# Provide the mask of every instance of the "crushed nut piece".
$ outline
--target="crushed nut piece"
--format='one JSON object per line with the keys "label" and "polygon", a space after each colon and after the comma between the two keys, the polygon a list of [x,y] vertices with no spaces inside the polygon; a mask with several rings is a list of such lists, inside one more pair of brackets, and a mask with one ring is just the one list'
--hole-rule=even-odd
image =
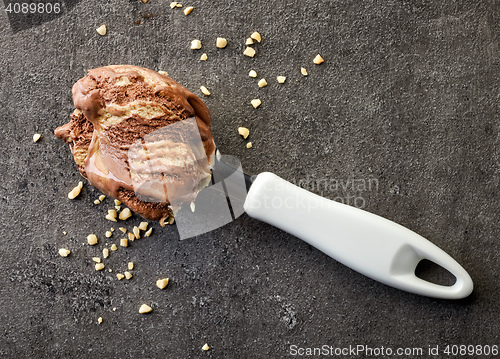
{"label": "crushed nut piece", "polygon": [[127,229],[123,227],[119,227],[119,230],[124,233],[127,233]]}
{"label": "crushed nut piece", "polygon": [[104,248],[102,252],[103,254],[103,258],[108,258],[109,256],[109,250],[106,248]]}
{"label": "crushed nut piece", "polygon": [[244,127],[240,127],[238,128],[238,132],[245,140],[249,135],[249,129]]}
{"label": "crushed nut piece", "polygon": [[207,96],[209,96],[211,94],[208,89],[204,86],[201,86],[200,89],[203,94]]}
{"label": "crushed nut piece", "polygon": [[201,349],[204,351],[208,351],[210,348],[206,342]]}
{"label": "crushed nut piece", "polygon": [[252,70],[251,69],[248,75],[248,76],[253,78],[257,77],[257,75],[256,71]]}
{"label": "crushed nut piece", "polygon": [[102,36],[106,35],[107,31],[106,25],[102,24],[104,25],[102,25],[98,28],[95,30]]}
{"label": "crushed nut piece", "polygon": [[[99,317],[97,321],[99,325],[100,324],[104,321],[103,320],[102,317]],[[148,1],[150,0],[146,0]],[[144,3],[144,0],[143,1]]]}
{"label": "crushed nut piece", "polygon": [[123,238],[121,239],[120,240],[120,246],[124,247],[128,247],[128,240],[127,238]]}
{"label": "crushed nut piece", "polygon": [[250,57],[254,57],[256,53],[256,50],[250,47],[248,47],[244,50],[243,54]]}
{"label": "crushed nut piece", "polygon": [[130,241],[134,241],[136,239],[135,235],[131,232],[128,233],[128,238]]}
{"label": "crushed nut piece", "polygon": [[324,59],[318,54],[313,60],[314,63],[319,65],[320,64],[324,62]]}
{"label": "crushed nut piece", "polygon": [[111,310],[116,311],[118,309],[115,307]]}
{"label": "crushed nut piece", "polygon": [[58,252],[60,256],[65,257],[66,257],[71,253],[70,250],[64,248],[60,248]]}
{"label": "crushed nut piece", "polygon": [[105,267],[106,266],[102,263],[96,263],[95,265],[95,269],[96,271],[100,271],[104,269]]}
{"label": "crushed nut piece", "polygon": [[134,276],[130,273],[131,272],[126,271],[124,273],[126,279],[129,280]]}
{"label": "crushed nut piece", "polygon": [[262,88],[263,87],[267,86],[267,82],[263,77],[260,81],[259,79],[258,86]]}
{"label": "crushed nut piece", "polygon": [[173,216],[170,216],[167,221],[167,225],[168,224],[170,225],[174,223],[175,219]]}
{"label": "crushed nut piece", "polygon": [[108,272],[110,272],[111,274],[112,270],[111,267],[110,269],[109,267]]}
{"label": "crushed nut piece", "polygon": [[184,14],[187,15],[188,15],[193,11],[194,7],[190,6],[184,9]]}
{"label": "crushed nut piece", "polygon": [[246,145],[247,150],[248,149],[252,148],[252,142],[248,142]]}
{"label": "crushed nut piece", "polygon": [[153,230],[153,227],[150,228],[150,229],[145,232],[145,237],[150,237],[151,234]]}
{"label": "crushed nut piece", "polygon": [[98,257],[93,257],[92,260],[97,263],[101,263],[101,259]]}
{"label": "crushed nut piece", "polygon": [[278,83],[284,83],[286,81],[286,77],[284,76],[277,76],[277,79]]}
{"label": "crushed nut piece", "polygon": [[39,133],[33,135],[33,142],[37,142],[41,137],[41,134],[37,134]]}
{"label": "crushed nut piece", "polygon": [[108,213],[105,218],[111,221],[116,222],[117,222],[116,217],[117,217],[117,213],[116,210],[112,209],[108,209]]}
{"label": "crushed nut piece", "polygon": [[191,211],[194,212],[195,212],[195,202],[193,202],[195,201],[191,202],[190,207]]}
{"label": "crushed nut piece", "polygon": [[152,310],[153,309],[149,306],[145,304],[142,304],[140,308],[139,309],[139,313],[143,314],[150,313]]}
{"label": "crushed nut piece", "polygon": [[[159,74],[164,76],[168,76],[168,72],[164,71],[158,71]],[[116,202],[120,202],[121,205],[121,202],[116,200],[115,199],[115,204],[116,206]]]}
{"label": "crushed nut piece", "polygon": [[117,244],[112,244],[110,248],[112,251],[115,251],[119,248],[115,245]]}
{"label": "crushed nut piece", "polygon": [[78,185],[71,190],[68,194],[68,198],[70,199],[74,199],[80,194],[81,190],[83,187],[83,182],[81,181],[79,181]]}
{"label": "crushed nut piece", "polygon": [[101,195],[100,194],[99,199],[101,202],[105,200],[104,199],[107,197],[105,195]]}
{"label": "crushed nut piece", "polygon": [[131,210],[129,208],[125,208],[120,212],[119,217],[120,220],[125,220],[131,217],[132,215]]}
{"label": "crushed nut piece", "polygon": [[227,45],[227,39],[219,37],[216,40],[216,47],[219,48],[225,48]]}
{"label": "crushed nut piece", "polygon": [[133,233],[136,239],[140,239],[140,229],[136,226],[134,226],[133,229]]}
{"label": "crushed nut piece", "polygon": [[[122,204],[121,201],[120,201],[116,199],[115,198],[114,203],[117,207],[118,206]],[[163,70],[162,72],[164,72]]]}
{"label": "crushed nut piece", "polygon": [[105,233],[105,237],[110,238],[112,236],[112,232],[110,231],[106,231]]}
{"label": "crushed nut piece", "polygon": [[165,278],[163,279],[158,279],[156,282],[156,286],[161,289],[163,289],[167,286],[169,282],[169,278]]}
{"label": "crushed nut piece", "polygon": [[98,205],[99,204],[102,202],[97,199],[95,201],[94,199],[94,204]]}
{"label": "crushed nut piece", "polygon": [[303,67],[301,67],[301,73],[303,76],[307,76],[308,75],[307,70]]}
{"label": "crushed nut piece", "polygon": [[118,280],[122,280],[125,276],[121,273],[117,273],[116,276]]}
{"label": "crushed nut piece", "polygon": [[261,100],[259,99],[255,99],[251,100],[251,103],[254,108],[258,108],[261,104]]}
{"label": "crushed nut piece", "polygon": [[261,41],[261,35],[257,32],[255,32],[251,34],[250,37],[260,43]]}
{"label": "crushed nut piece", "polygon": [[147,230],[148,226],[149,223],[147,222],[141,222],[139,226],[138,227],[139,229],[144,231]]}
{"label": "crushed nut piece", "polygon": [[96,235],[94,234],[89,234],[87,237],[87,241],[89,245],[94,245],[98,243],[98,239]]}
{"label": "crushed nut piece", "polygon": [[207,54],[205,53],[204,53],[200,56],[200,60],[202,61],[206,61],[208,58]]}
{"label": "crushed nut piece", "polygon": [[191,45],[191,49],[196,50],[196,49],[200,49],[202,46],[201,41],[196,39],[194,40],[192,40]]}
{"label": "crushed nut piece", "polygon": [[61,232],[64,234],[62,235],[67,235],[67,232],[65,231]]}
{"label": "crushed nut piece", "polygon": [[114,232],[115,229],[112,227],[110,229],[111,232]]}
{"label": "crushed nut piece", "polygon": [[170,5],[171,9],[173,9],[177,6],[177,2],[171,2]]}
{"label": "crushed nut piece", "polygon": [[252,45],[254,42],[252,38],[247,38],[245,42],[245,45]]}
{"label": "crushed nut piece", "polygon": [[134,263],[132,262],[128,262],[128,268],[129,270],[133,270],[134,268]]}
{"label": "crushed nut piece", "polygon": [[182,8],[183,5],[179,3],[177,3],[176,6],[178,8]]}
{"label": "crushed nut piece", "polygon": [[121,206],[115,206],[115,208],[118,212],[119,211],[121,210]]}

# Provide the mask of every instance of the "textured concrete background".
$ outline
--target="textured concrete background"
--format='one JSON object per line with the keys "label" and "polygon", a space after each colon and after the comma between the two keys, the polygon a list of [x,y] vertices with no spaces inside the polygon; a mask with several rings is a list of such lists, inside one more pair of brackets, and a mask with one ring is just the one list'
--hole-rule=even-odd
{"label": "textured concrete background", "polygon": [[[85,0],[52,21],[14,33],[3,10],[0,14],[0,137],[3,149],[0,153],[0,215],[3,223],[0,244],[0,356],[8,358],[86,358],[92,356],[106,358],[278,358],[289,357],[289,345],[308,347],[326,344],[336,347],[363,344],[373,347],[423,347],[452,344],[499,345],[500,280],[499,223],[500,127],[499,123],[500,9],[498,2],[422,1],[190,1],[182,4],[196,6],[191,16],[170,9],[168,0],[152,0],[146,5],[138,0]],[[362,196],[366,209],[395,221],[419,233],[447,251],[467,269],[475,281],[475,292],[462,301],[435,300],[398,291],[363,277],[292,236],[245,216],[229,225],[193,239],[180,242],[174,225],[163,230],[155,224],[155,234],[115,253],[105,262],[114,272],[95,272],[91,258],[101,250],[84,244],[87,233],[102,235],[111,225],[103,216],[112,201],[96,206],[92,203],[99,193],[87,184],[78,200],[70,202],[65,195],[80,179],[67,146],[53,136],[54,128],[66,122],[72,109],[71,86],[88,68],[123,62],[165,71],[200,96],[199,85],[206,85],[213,94],[205,100],[213,115],[213,134],[222,152],[240,157],[249,173],[270,170],[329,198]],[[368,190],[320,188],[312,184],[335,181],[376,179],[379,185]],[[242,56],[244,38],[257,29],[264,38],[254,59]],[[133,280],[117,282],[115,275],[130,259],[136,263]],[[241,124],[249,128],[254,147],[248,150],[236,130]],[[246,75],[253,68],[270,84],[261,89]],[[153,282],[164,275],[172,279],[165,292],[157,289]],[[220,51],[213,46],[218,35],[229,39],[229,47]],[[138,308],[144,301],[155,309],[151,315],[139,315]],[[198,37],[204,44],[202,51],[190,51],[189,42]],[[94,29],[105,22],[109,33],[101,38]],[[57,255],[60,246],[74,251],[67,259]],[[319,52],[326,62],[318,67],[311,60]],[[256,111],[248,102],[258,96],[263,103]],[[30,140],[35,131],[44,135],[38,144]],[[286,84],[275,83],[276,75],[287,75]],[[299,74],[302,65],[310,72],[306,79]],[[128,228],[141,221],[135,217],[125,223]],[[212,347],[207,353],[199,350],[206,341]],[[198,61],[201,52],[208,53],[208,62]]]}

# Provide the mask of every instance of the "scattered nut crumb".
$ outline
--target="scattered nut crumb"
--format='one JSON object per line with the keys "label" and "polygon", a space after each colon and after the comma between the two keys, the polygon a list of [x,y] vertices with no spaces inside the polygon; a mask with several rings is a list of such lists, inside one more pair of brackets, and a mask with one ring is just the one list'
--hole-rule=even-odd
{"label": "scattered nut crumb", "polygon": [[68,198],[70,199],[74,199],[80,194],[81,190],[83,187],[83,182],[81,181],[79,181],[78,185],[71,190],[68,194]]}
{"label": "scattered nut crumb", "polygon": [[261,104],[261,100],[259,99],[255,99],[251,100],[251,103],[254,108],[258,108]]}
{"label": "scattered nut crumb", "polygon": [[150,228],[150,229],[145,232],[145,237],[150,237],[151,234],[153,230],[153,227]]}
{"label": "scattered nut crumb", "polygon": [[112,226],[110,229],[111,232],[114,232],[115,230]]}
{"label": "scattered nut crumb", "polygon": [[130,273],[131,272],[126,271],[124,273],[126,279],[129,280],[134,276]]}
{"label": "scattered nut crumb", "polygon": [[256,71],[252,70],[251,69],[248,75],[248,76],[253,78],[257,77],[257,75]]}
{"label": "scattered nut crumb", "polygon": [[252,142],[248,142],[246,145],[246,148],[250,149],[251,147],[252,149]]}
{"label": "scattered nut crumb", "polygon": [[133,270],[134,268],[134,262],[128,262],[128,268],[129,270]]}
{"label": "scattered nut crumb", "polygon": [[[164,76],[168,76],[168,72],[164,71],[158,71],[159,74]],[[116,202],[119,202],[121,205],[121,202],[117,200],[115,200],[115,205],[117,205]]]}
{"label": "scattered nut crumb", "polygon": [[206,342],[201,349],[204,351],[208,351],[210,348]]}
{"label": "scattered nut crumb", "polygon": [[139,227],[135,226],[133,228],[133,233],[136,239],[140,239],[140,231]]}
{"label": "scattered nut crumb", "polygon": [[285,82],[286,81],[286,77],[284,76],[277,76],[277,79],[278,83],[282,83],[281,84]]}
{"label": "scattered nut crumb", "polygon": [[201,41],[196,39],[194,40],[192,40],[191,45],[191,49],[195,49],[193,50],[200,49],[202,46]]}
{"label": "scattered nut crumb", "polygon": [[106,25],[102,24],[104,25],[102,25],[98,28],[95,30],[102,36],[106,35],[107,31]]}
{"label": "scattered nut crumb", "polygon": [[[116,199],[115,198],[114,203],[117,207],[118,206],[122,204],[121,201],[120,201]],[[165,71],[161,71],[161,72],[165,72],[166,73]]]}
{"label": "scattered nut crumb", "polygon": [[200,89],[203,94],[207,96],[209,96],[211,94],[208,89],[204,86],[201,86]]}
{"label": "scattered nut crumb", "polygon": [[256,53],[256,50],[250,47],[248,47],[244,50],[243,54],[250,57],[254,57]]}
{"label": "scattered nut crumb", "polygon": [[260,81],[259,79],[258,86],[262,88],[263,87],[267,86],[267,82],[263,77]]}
{"label": "scattered nut crumb", "polygon": [[301,67],[301,73],[303,76],[307,76],[308,75],[307,70],[303,67]]}
{"label": "scattered nut crumb", "polygon": [[116,217],[117,217],[117,213],[116,210],[112,209],[108,209],[108,213],[105,218],[111,221],[116,222],[117,222]]}
{"label": "scattered nut crumb", "polygon": [[118,309],[115,307],[111,310],[116,311]]}
{"label": "scattered nut crumb", "polygon": [[163,279],[158,279],[156,282],[156,286],[161,289],[163,289],[167,286],[169,282],[169,278],[165,278]]}
{"label": "scattered nut crumb", "polygon": [[98,257],[93,257],[92,260],[97,263],[101,263],[101,259]]}
{"label": "scattered nut crumb", "polygon": [[115,251],[119,248],[115,245],[117,244],[112,244],[110,248],[112,251]]}
{"label": "scattered nut crumb", "polygon": [[103,254],[103,258],[108,258],[109,256],[109,250],[106,248],[104,248],[102,252]]}
{"label": "scattered nut crumb", "polygon": [[123,238],[121,239],[120,240],[120,246],[124,247],[128,247],[128,240],[127,238]]}
{"label": "scattered nut crumb", "polygon": [[119,217],[120,220],[125,220],[131,217],[132,215],[131,210],[129,208],[125,208],[120,212]]}
{"label": "scattered nut crumb", "polygon": [[125,276],[121,273],[117,273],[116,276],[118,280],[122,280]]}
{"label": "scattered nut crumb", "polygon": [[219,48],[225,48],[227,45],[227,40],[224,38],[218,37],[216,40],[216,47]]}
{"label": "scattered nut crumb", "polygon": [[177,2],[171,2],[170,5],[171,9],[173,9],[177,6]]}
{"label": "scattered nut crumb", "polygon": [[120,211],[121,210],[121,206],[115,206],[115,210]]}
{"label": "scattered nut crumb", "polygon": [[72,252],[69,250],[64,248],[60,248],[58,252],[60,256],[65,257],[66,257]]}
{"label": "scattered nut crumb", "polygon": [[65,231],[61,232],[64,234],[62,235],[67,235],[67,232]]}
{"label": "scattered nut crumb", "polygon": [[320,64],[324,62],[324,59],[318,54],[313,60],[314,63],[319,65]]}
{"label": "scattered nut crumb", "polygon": [[36,133],[36,134],[33,135],[33,142],[36,142],[42,137],[41,134]]}
{"label": "scattered nut crumb", "polygon": [[[100,324],[104,321],[103,320],[102,317],[99,317],[97,321],[99,325]],[[150,0],[146,0],[146,2],[148,1]],[[142,0],[143,2],[145,1],[143,0]]]}
{"label": "scattered nut crumb", "polygon": [[146,222],[141,222],[138,227],[139,229],[144,231],[148,228],[148,224],[150,223]]}
{"label": "scattered nut crumb", "polygon": [[94,234],[89,234],[87,237],[87,241],[89,245],[94,245],[98,243],[98,239],[96,235]]}
{"label": "scattered nut crumb", "polygon": [[149,306],[145,304],[142,304],[140,308],[139,309],[139,313],[143,314],[150,313],[152,310],[153,309]]}
{"label": "scattered nut crumb", "polygon": [[105,233],[105,237],[110,238],[112,236],[112,232],[110,231],[106,231]]}
{"label": "scattered nut crumb", "polygon": [[130,241],[134,241],[136,239],[135,235],[131,232],[128,233],[128,238]]}
{"label": "scattered nut crumb", "polygon": [[190,6],[184,9],[184,14],[187,15],[188,15],[193,11],[194,7]]}
{"label": "scattered nut crumb", "polygon": [[107,197],[105,195],[101,195],[100,194],[99,199],[101,202],[105,200],[104,199]]}
{"label": "scattered nut crumb", "polygon": [[177,3],[176,6],[178,8],[182,8],[183,5],[179,3]]}
{"label": "scattered nut crumb", "polygon": [[205,53],[204,53],[200,56],[200,60],[202,61],[206,61],[208,58],[207,54]]}
{"label": "scattered nut crumb", "polygon": [[100,271],[104,269],[105,267],[106,266],[102,263],[96,263],[95,265],[95,269],[96,271]]}
{"label": "scattered nut crumb", "polygon": [[257,32],[255,32],[251,34],[250,37],[260,43],[261,41],[261,35]]}
{"label": "scattered nut crumb", "polygon": [[245,42],[245,45],[252,45],[254,42],[252,38],[247,38]]}
{"label": "scattered nut crumb", "polygon": [[108,272],[110,272],[111,274],[112,270],[111,267],[110,269],[109,267]]}
{"label": "scattered nut crumb", "polygon": [[245,139],[249,136],[249,132],[250,132],[248,128],[243,127],[239,127],[238,129],[238,133]]}
{"label": "scattered nut crumb", "polygon": [[119,227],[119,230],[124,233],[127,233],[127,229],[123,227]]}
{"label": "scattered nut crumb", "polygon": [[190,208],[192,212],[195,212],[195,202],[194,201],[190,203]]}
{"label": "scattered nut crumb", "polygon": [[98,205],[99,204],[102,202],[97,199],[95,201],[94,199],[94,204]]}

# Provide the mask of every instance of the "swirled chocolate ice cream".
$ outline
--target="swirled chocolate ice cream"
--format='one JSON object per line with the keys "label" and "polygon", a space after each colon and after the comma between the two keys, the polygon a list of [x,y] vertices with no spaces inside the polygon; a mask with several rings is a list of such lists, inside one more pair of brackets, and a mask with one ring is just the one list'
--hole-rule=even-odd
{"label": "swirled chocolate ice cream", "polygon": [[[164,220],[173,215],[171,194],[184,202],[193,201],[201,188],[207,184],[210,178],[210,164],[215,148],[210,130],[211,117],[207,107],[198,97],[170,78],[151,70],[131,65],[115,65],[93,69],[73,86],[73,101],[76,108],[72,114],[70,122],[56,129],[54,134],[69,144],[75,161],[82,175],[102,192],[118,200],[143,217],[152,220]],[[192,123],[199,134],[201,150],[182,141],[185,132],[189,132],[189,126],[177,126],[184,123]],[[166,137],[164,130],[175,124],[178,129],[174,136]]]}

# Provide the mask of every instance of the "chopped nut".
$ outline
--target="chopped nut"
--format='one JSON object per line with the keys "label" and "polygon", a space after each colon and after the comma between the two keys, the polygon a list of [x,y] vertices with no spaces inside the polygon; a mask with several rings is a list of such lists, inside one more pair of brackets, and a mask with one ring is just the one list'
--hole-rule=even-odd
{"label": "chopped nut", "polygon": [[267,82],[263,77],[260,81],[259,79],[258,86],[262,88],[263,87],[267,86]]}
{"label": "chopped nut", "polygon": [[204,53],[200,56],[200,60],[202,61],[206,61],[208,58],[207,54],[205,53]]}
{"label": "chopped nut", "polygon": [[[168,72],[164,71],[158,71],[159,74],[164,76],[168,76]],[[115,200],[115,201],[115,205],[119,205],[120,204],[116,204],[116,202],[119,202],[121,205],[121,202],[117,200]]]}
{"label": "chopped nut", "polygon": [[150,223],[147,222],[141,222],[139,226],[138,227],[139,229],[144,231],[148,228],[148,224]]}
{"label": "chopped nut", "polygon": [[134,263],[133,262],[129,262],[128,264],[128,268],[129,270],[133,270],[134,268]]}
{"label": "chopped nut", "polygon": [[111,232],[114,232],[115,230],[112,226],[110,229]]}
{"label": "chopped nut", "polygon": [[187,15],[188,15],[193,11],[194,7],[190,6],[184,9],[184,14]]}
{"label": "chopped nut", "polygon": [[116,245],[117,244],[112,244],[110,248],[112,251],[116,251],[118,249]]}
{"label": "chopped nut", "polygon": [[277,79],[278,83],[284,83],[286,81],[286,77],[284,76],[277,76]]}
{"label": "chopped nut", "polygon": [[257,75],[256,71],[252,70],[251,69],[248,75],[248,76],[253,78],[257,77]]}
{"label": "chopped nut", "polygon": [[41,134],[37,134],[39,133],[33,135],[33,142],[37,142],[41,137]]}
{"label": "chopped nut", "polygon": [[191,202],[190,207],[191,211],[194,212],[195,212],[195,202],[193,202],[195,201]]}
{"label": "chopped nut", "polygon": [[248,142],[246,145],[247,150],[248,149],[252,148],[252,142]]}
{"label": "chopped nut", "polygon": [[134,241],[136,239],[135,235],[131,232],[128,233],[128,238],[130,241]]}
{"label": "chopped nut", "polygon": [[150,229],[145,232],[145,237],[150,237],[151,234],[153,230],[153,227],[150,228]]}
{"label": "chopped nut", "polygon": [[140,229],[136,226],[134,226],[133,229],[133,233],[136,239],[140,239]]}
{"label": "chopped nut", "polygon": [[127,238],[123,238],[121,239],[120,240],[120,246],[124,247],[128,247],[128,240]]}
{"label": "chopped nut", "polygon": [[131,272],[126,271],[124,273],[126,279],[129,280],[134,276],[130,273]]}
{"label": "chopped nut", "polygon": [[145,304],[142,304],[140,308],[139,309],[139,313],[143,314],[150,313],[152,310],[153,309],[149,306]]}
{"label": "chopped nut", "polygon": [[238,128],[238,132],[245,140],[249,135],[249,129],[244,127],[240,127]]}
{"label": "chopped nut", "polygon": [[303,67],[301,67],[301,73],[303,76],[307,76],[308,75],[307,70]]}
{"label": "chopped nut", "polygon": [[65,257],[66,257],[71,253],[70,250],[64,248],[60,248],[58,252],[60,256]]}
{"label": "chopped nut", "polygon": [[94,204],[98,205],[99,204],[102,202],[97,199],[95,201],[94,199]]}
{"label": "chopped nut", "polygon": [[[103,320],[102,317],[99,317],[97,321],[99,325],[100,324],[104,321]],[[148,1],[150,0],[145,0]],[[144,3],[144,0],[143,1]]]}
{"label": "chopped nut", "polygon": [[105,200],[104,199],[107,197],[105,195],[101,195],[100,194],[99,199],[101,202]]}
{"label": "chopped nut", "polygon": [[89,234],[87,237],[87,241],[89,245],[94,245],[98,243],[98,239],[96,235],[94,234]]}
{"label": "chopped nut", "polygon": [[183,5],[179,3],[177,3],[176,6],[178,8],[182,8]]}
{"label": "chopped nut", "polygon": [[225,48],[227,45],[227,40],[224,38],[218,37],[216,40],[216,47],[219,48]]}
{"label": "chopped nut", "polygon": [[175,219],[173,216],[170,216],[167,221],[167,225],[168,224],[170,225],[174,223]]}
{"label": "chopped nut", "polygon": [[254,42],[252,38],[247,38],[245,42],[245,45],[252,45]]}
{"label": "chopped nut", "polygon": [[255,99],[251,100],[251,103],[254,108],[258,108],[261,104],[261,100],[259,99]]}
{"label": "chopped nut", "polygon": [[111,310],[116,311],[118,309],[115,307]]}
{"label": "chopped nut", "polygon": [[123,227],[119,227],[119,230],[124,233],[127,233],[127,229]]}
{"label": "chopped nut", "polygon": [[106,35],[107,31],[106,25],[102,24],[104,25],[102,25],[98,28],[95,30],[102,36]]}
{"label": "chopped nut", "polygon": [[204,86],[201,86],[200,89],[203,94],[207,96],[209,96],[211,94],[208,89]]}
{"label": "chopped nut", "polygon": [[177,6],[177,2],[171,2],[170,5],[171,9],[173,9]]}
{"label": "chopped nut", "polygon": [[101,259],[98,257],[93,257],[92,260],[97,263],[101,263]]}
{"label": "chopped nut", "polygon": [[208,351],[210,348],[206,342],[201,349],[204,351]]}
{"label": "chopped nut", "polygon": [[68,198],[70,199],[74,199],[80,194],[81,190],[83,187],[83,182],[81,181],[79,181],[78,185],[71,190],[68,194]]}
{"label": "chopped nut", "polygon": [[119,217],[120,220],[125,220],[131,217],[132,215],[131,210],[129,208],[125,208],[120,212]]}
{"label": "chopped nut", "polygon": [[[114,203],[117,207],[118,206],[122,204],[121,201],[120,201],[116,199],[115,198]],[[167,73],[165,71],[161,71],[159,72],[164,72]]]}
{"label": "chopped nut", "polygon": [[251,34],[250,37],[260,43],[261,41],[261,35],[257,32],[255,32]]}
{"label": "chopped nut", "polygon": [[117,217],[117,213],[116,210],[112,209],[108,209],[108,213],[105,218],[111,221],[116,222],[117,222],[116,217]]}
{"label": "chopped nut", "polygon": [[202,46],[201,41],[196,39],[194,40],[192,40],[191,45],[191,49],[196,50],[196,49],[200,49]]}
{"label": "chopped nut", "polygon": [[111,274],[112,270],[111,267],[110,269],[109,267],[108,272],[110,272]]}
{"label": "chopped nut", "polygon": [[104,269],[105,267],[106,266],[102,263],[96,263],[95,265],[95,269],[96,271],[100,271]]}
{"label": "chopped nut", "polygon": [[320,64],[324,62],[324,59],[318,54],[313,60],[314,63],[319,65]]}
{"label": "chopped nut", "polygon": [[67,235],[67,232],[65,231],[61,232],[64,234],[62,235]]}
{"label": "chopped nut", "polygon": [[256,50],[250,47],[248,47],[244,50],[243,54],[250,57],[254,57],[256,53]]}
{"label": "chopped nut", "polygon": [[156,282],[156,286],[161,289],[163,289],[167,286],[169,282],[169,278],[165,278],[163,279],[158,279]]}
{"label": "chopped nut", "polygon": [[118,280],[122,280],[125,276],[121,273],[117,273],[116,276]]}
{"label": "chopped nut", "polygon": [[102,252],[103,254],[103,258],[108,258],[109,256],[109,250],[106,248],[104,248]]}
{"label": "chopped nut", "polygon": [[105,237],[110,238],[112,236],[112,232],[110,231],[106,231],[105,233]]}
{"label": "chopped nut", "polygon": [[121,209],[121,206],[115,206],[115,210],[118,211],[122,210]]}

